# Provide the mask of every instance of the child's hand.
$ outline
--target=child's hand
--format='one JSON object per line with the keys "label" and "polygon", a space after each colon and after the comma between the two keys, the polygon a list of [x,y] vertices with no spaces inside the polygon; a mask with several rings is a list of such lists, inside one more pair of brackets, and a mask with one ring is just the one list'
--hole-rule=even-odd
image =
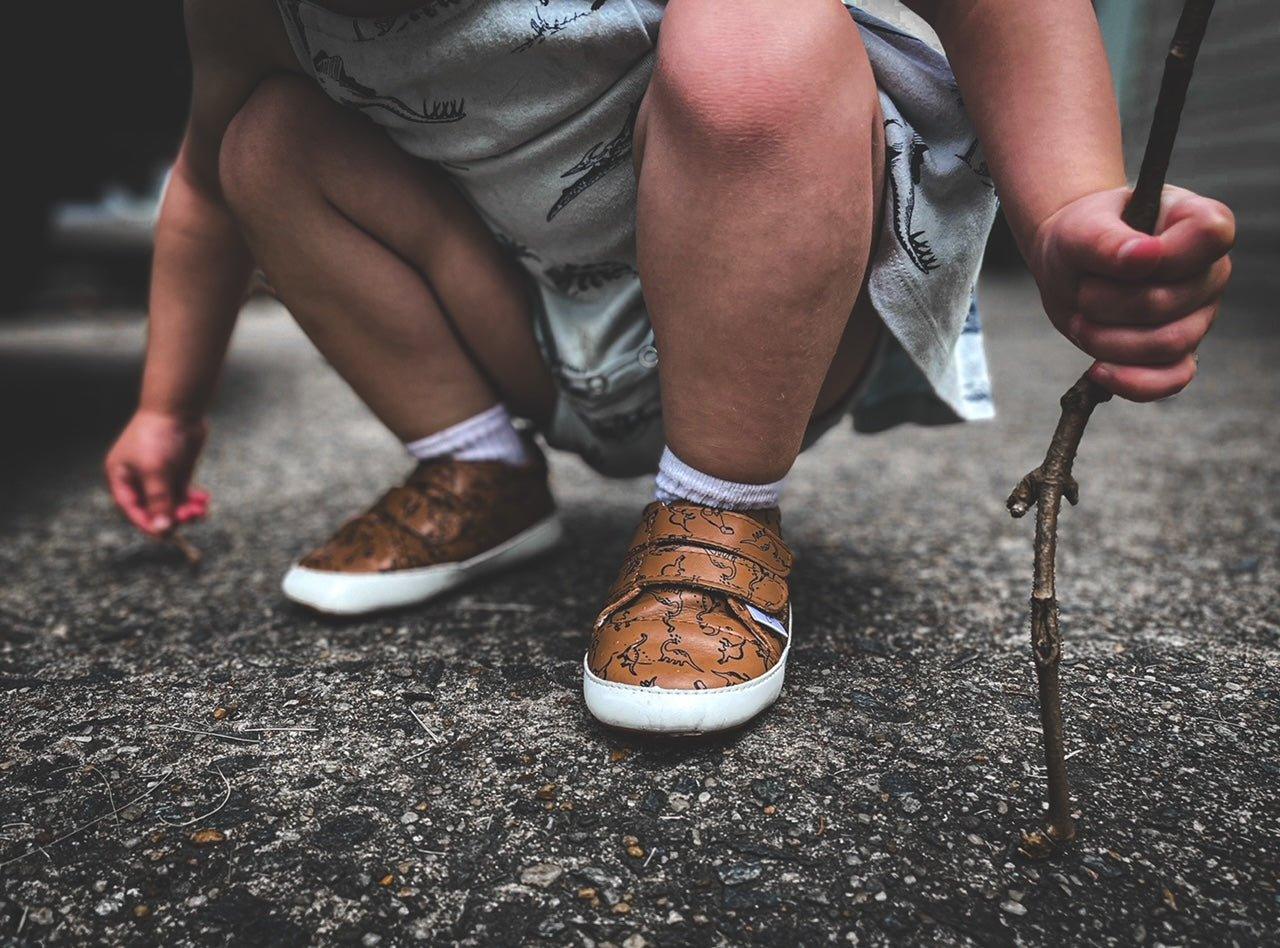
{"label": "child's hand", "polygon": [[138,529],[151,536],[165,536],[180,524],[203,518],[207,512],[209,493],[189,487],[190,478],[207,433],[205,421],[194,422],[157,411],[138,409],[107,455],[105,469],[110,490],[118,506]]}
{"label": "child's hand", "polygon": [[1189,384],[1196,372],[1196,350],[1212,324],[1232,268],[1227,255],[1235,239],[1234,217],[1225,205],[1179,188],[1166,186],[1156,236],[1147,236],[1126,226],[1120,217],[1130,193],[1126,188],[1095,193],[1070,203],[1040,224],[1029,257],[1048,314],[1055,326],[1081,349],[1098,360],[1090,374],[1095,381],[1116,395],[1135,401],[1149,401],[1173,395]]}

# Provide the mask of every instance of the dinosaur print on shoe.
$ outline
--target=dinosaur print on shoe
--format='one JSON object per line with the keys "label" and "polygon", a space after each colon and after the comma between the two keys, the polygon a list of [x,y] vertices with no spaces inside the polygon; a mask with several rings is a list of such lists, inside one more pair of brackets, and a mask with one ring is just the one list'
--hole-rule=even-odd
{"label": "dinosaur print on shoe", "polygon": [[289,570],[283,581],[283,592],[292,600],[322,613],[352,615],[422,603],[475,578],[521,563],[549,551],[562,540],[562,531],[548,487],[546,465],[540,453],[530,444],[535,460],[519,468],[499,461],[461,461],[443,457],[421,462],[403,484],[388,491],[369,511],[345,523],[332,538]]}
{"label": "dinosaur print on shoe", "polygon": [[735,513],[685,502],[654,502],[647,507],[618,577],[595,624],[584,663],[584,695],[589,711],[604,724],[635,731],[677,734],[705,733],[739,726],[768,707],[780,693],[791,636],[791,610],[787,580],[794,559],[781,538],[777,509]]}

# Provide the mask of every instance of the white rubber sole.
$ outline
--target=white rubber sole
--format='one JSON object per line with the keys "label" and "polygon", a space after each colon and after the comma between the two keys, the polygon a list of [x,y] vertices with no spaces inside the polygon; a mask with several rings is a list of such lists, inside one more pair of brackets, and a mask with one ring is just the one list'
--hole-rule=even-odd
{"label": "white rubber sole", "polygon": [[759,678],[738,685],[702,690],[647,687],[610,682],[593,674],[584,655],[583,670],[583,692],[588,711],[604,725],[631,731],[675,736],[704,734],[731,729],[746,723],[773,704],[781,693],[790,646],[790,621],[788,621],[788,641],[779,662]]}
{"label": "white rubber sole", "polygon": [[548,552],[564,539],[563,525],[554,515],[538,523],[507,541],[466,561],[383,573],[345,573],[315,570],[295,565],[283,576],[282,591],[289,599],[317,611],[334,615],[358,615],[423,603],[479,577],[510,568]]}

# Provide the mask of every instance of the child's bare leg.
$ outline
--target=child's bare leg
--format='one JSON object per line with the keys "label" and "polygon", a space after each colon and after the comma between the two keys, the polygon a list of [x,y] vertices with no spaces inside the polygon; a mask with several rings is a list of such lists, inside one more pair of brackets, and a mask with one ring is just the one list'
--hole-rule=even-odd
{"label": "child's bare leg", "polygon": [[439,172],[405,154],[365,119],[338,107],[302,79],[278,78],[262,84],[227,129],[219,166],[225,192],[257,260],[287,306],[323,354],[381,420],[405,442],[427,436],[503,401],[515,412],[540,420],[549,412],[555,391],[532,334],[527,287],[515,265],[506,259],[480,219]]}
{"label": "child's bare leg", "polygon": [[728,5],[672,0],[662,25],[657,68],[637,126],[639,264],[660,353],[665,433],[674,453],[692,467],[726,480],[760,484],[780,479],[792,465],[812,413],[834,403],[856,382],[873,344],[878,321],[866,302],[855,307],[870,253],[882,177],[878,98],[869,63],[856,28],[838,2],[801,4],[780,19],[774,0],[748,0]]}
{"label": "child's bare leg", "polygon": [[793,561],[782,537],[776,497],[814,412],[833,406],[855,384],[867,361],[879,325],[869,304],[858,300],[872,246],[880,183],[877,92],[857,30],[836,0],[782,6],[774,0],[740,0],[731,4],[671,0],[661,27],[657,65],[637,127],[639,265],[658,344],[665,430],[670,452],[661,459],[656,503],[646,508],[637,537],[595,626],[586,656],[583,691],[589,711],[605,724],[651,732],[698,733],[739,726],[769,705],[779,694],[793,630],[788,575]]}

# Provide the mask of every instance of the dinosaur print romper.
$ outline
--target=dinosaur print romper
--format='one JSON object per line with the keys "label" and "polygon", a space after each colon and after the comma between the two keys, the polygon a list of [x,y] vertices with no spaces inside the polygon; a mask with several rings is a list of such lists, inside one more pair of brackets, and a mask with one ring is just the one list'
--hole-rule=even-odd
{"label": "dinosaur print romper", "polygon": [[[275,0],[299,64],[332,99],[369,117],[405,151],[445,168],[537,288],[537,335],[560,392],[553,420],[544,433],[551,446],[575,452],[605,474],[629,476],[654,470],[664,442],[657,378],[659,361],[637,274],[635,244],[636,183],[632,158],[633,124],[654,66],[656,39],[666,4],[660,0],[428,0],[410,12],[384,17],[349,17],[307,0]],[[994,190],[946,59],[922,41],[851,6],[875,74],[884,115],[887,153],[884,225],[867,280],[871,299],[889,330],[870,377],[846,408],[814,423],[807,444],[850,412],[859,431],[881,430],[905,421],[932,424],[989,417],[993,411],[973,288],[996,205]]]}

